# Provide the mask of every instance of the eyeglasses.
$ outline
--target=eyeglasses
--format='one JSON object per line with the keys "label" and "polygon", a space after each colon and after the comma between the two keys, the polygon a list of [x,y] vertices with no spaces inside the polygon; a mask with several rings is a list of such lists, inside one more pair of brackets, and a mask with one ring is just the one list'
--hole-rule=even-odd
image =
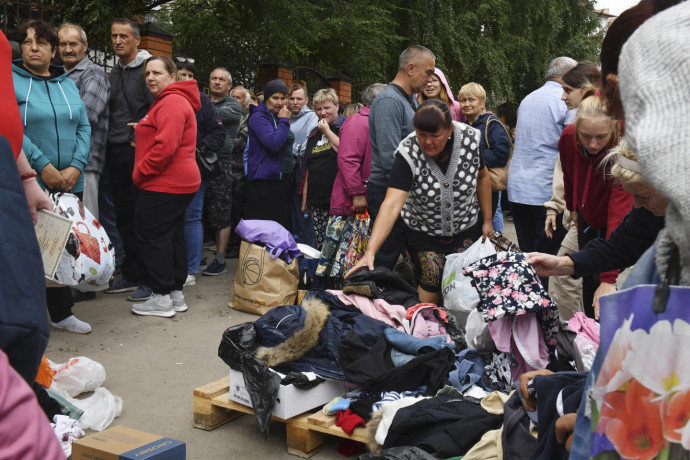
{"label": "eyeglasses", "polygon": [[191,58],[183,57],[175,57],[176,60],[180,62],[188,62],[192,64],[195,63],[195,59]]}

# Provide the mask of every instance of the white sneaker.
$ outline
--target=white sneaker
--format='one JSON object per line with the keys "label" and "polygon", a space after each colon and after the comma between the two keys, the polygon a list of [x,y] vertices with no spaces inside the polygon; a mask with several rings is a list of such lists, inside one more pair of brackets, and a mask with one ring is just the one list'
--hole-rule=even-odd
{"label": "white sneaker", "polygon": [[178,290],[176,291],[172,291],[170,294],[174,311],[177,312],[185,312],[188,308],[186,304],[185,297],[182,291]]}
{"label": "white sneaker", "polygon": [[149,316],[171,317],[175,315],[175,312],[171,298],[169,294],[161,295],[153,293],[145,302],[133,305],[131,309],[133,313],[140,315]]}
{"label": "white sneaker", "polygon": [[57,329],[75,333],[86,334],[92,332],[91,326],[87,323],[78,319],[73,315],[72,315],[57,323],[51,321],[50,324],[51,326]]}
{"label": "white sneaker", "polygon": [[196,279],[195,275],[191,274],[188,274],[188,275],[183,286],[184,287],[196,285]]}

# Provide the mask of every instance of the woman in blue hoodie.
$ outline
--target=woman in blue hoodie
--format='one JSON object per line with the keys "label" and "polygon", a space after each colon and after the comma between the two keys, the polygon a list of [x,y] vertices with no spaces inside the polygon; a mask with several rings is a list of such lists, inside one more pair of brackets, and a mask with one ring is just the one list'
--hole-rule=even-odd
{"label": "woman in blue hoodie", "polygon": [[289,125],[290,111],[287,106],[287,87],[281,79],[269,81],[264,88],[264,103],[251,107],[248,119],[248,140],[245,152],[246,158],[246,175],[248,186],[244,218],[270,220],[278,222],[292,233],[291,207],[293,188],[293,161],[292,146],[295,138]]}
{"label": "woman in blue hoodie", "polygon": [[[75,83],[67,77],[63,67],[50,64],[57,49],[58,40],[56,32],[50,25],[42,21],[31,20],[20,24],[17,30],[17,37],[21,46],[22,58],[13,62],[12,70],[15,94],[20,111],[24,131],[22,147],[31,166],[38,174],[38,181],[41,187],[52,192],[71,192],[80,197],[83,191],[83,171],[88,159],[91,137],[91,131],[85,108]],[[72,302],[71,288],[48,288],[47,293],[48,309],[53,327],[71,332],[86,333],[91,331],[90,325],[76,318],[71,312]]]}

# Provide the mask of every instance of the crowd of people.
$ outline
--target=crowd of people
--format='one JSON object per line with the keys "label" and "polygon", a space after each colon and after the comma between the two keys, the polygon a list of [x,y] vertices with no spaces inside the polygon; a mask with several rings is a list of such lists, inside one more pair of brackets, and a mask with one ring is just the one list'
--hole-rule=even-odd
{"label": "crowd of people", "polygon": [[[543,85],[521,100],[514,131],[487,107],[487,93],[478,82],[466,83],[454,94],[432,51],[418,44],[403,50],[392,82],[367,86],[359,102],[345,107],[334,88],[319,89],[311,98],[304,82],[268,81],[257,98],[251,90],[233,84],[229,70],[219,67],[210,72],[207,95],[200,90],[193,58],[154,56],[140,48],[139,25],[128,19],[117,19],[110,28],[116,63],[109,75],[87,57],[86,31],[72,23],[58,27],[33,19],[16,28],[22,57],[10,63],[8,39],[0,35],[1,96],[8,110],[0,125],[0,150],[14,157],[7,182],[15,195],[3,212],[21,212],[24,226],[36,221],[36,210],[53,208],[43,191],[75,193],[103,224],[117,248],[118,276],[105,293],[127,293],[135,315],[171,317],[188,309],[183,287],[197,283],[197,275],[227,274],[226,256],[237,255],[238,238],[232,232],[240,218],[274,220],[293,234],[296,240],[319,250],[322,257],[310,273],[321,287],[336,287],[368,270],[397,270],[409,260],[412,268],[406,279],[417,291],[419,303],[443,306],[442,281],[446,256],[463,251],[472,242],[498,238],[505,212],[512,214],[519,246],[544,288],[557,303],[562,322],[580,313],[598,321],[602,297],[616,292],[620,271],[637,263],[625,286],[660,281],[688,285],[687,190],[677,179],[688,167],[682,150],[689,132],[681,122],[688,100],[682,95],[687,74],[690,22],[688,2],[644,0],[613,22],[603,41],[600,64],[558,56],[547,65]],[[72,306],[80,294],[65,286],[37,293],[34,285],[24,302],[35,310],[15,320],[31,331],[30,337],[5,334],[0,343],[12,366],[30,383],[49,335],[41,316],[46,305],[52,328],[88,334],[92,327],[74,316]],[[600,370],[603,357],[598,355],[590,371],[575,378],[575,411],[561,416],[539,440],[536,458],[567,458],[566,439],[579,438],[571,458],[588,457],[586,425],[589,418],[582,395]],[[372,223],[368,246],[358,263],[346,272],[344,261],[353,227],[366,211]],[[44,284],[36,244],[26,239],[1,248],[7,255],[27,246],[21,283]],[[532,369],[514,379],[528,412],[537,408],[532,382],[537,377],[558,377],[558,367]],[[208,265],[202,258],[205,228],[214,236],[215,256]],[[647,54],[654,41],[665,48]],[[3,325],[16,321],[2,312]],[[8,366],[0,356],[0,371]]]}

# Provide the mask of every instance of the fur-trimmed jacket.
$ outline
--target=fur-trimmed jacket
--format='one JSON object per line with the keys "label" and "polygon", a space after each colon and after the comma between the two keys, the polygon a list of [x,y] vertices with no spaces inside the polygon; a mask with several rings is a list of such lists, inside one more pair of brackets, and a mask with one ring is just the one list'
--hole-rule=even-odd
{"label": "fur-trimmed jacket", "polygon": [[377,337],[383,330],[391,326],[363,314],[356,308],[342,304],[337,297],[325,291],[310,290],[301,305],[287,305],[272,309],[255,322],[258,347],[254,356],[264,361],[271,367],[283,373],[292,371],[305,372],[313,372],[325,378],[343,381],[347,380],[340,363],[339,350],[340,344],[346,335],[353,331],[366,343],[374,345]]}

